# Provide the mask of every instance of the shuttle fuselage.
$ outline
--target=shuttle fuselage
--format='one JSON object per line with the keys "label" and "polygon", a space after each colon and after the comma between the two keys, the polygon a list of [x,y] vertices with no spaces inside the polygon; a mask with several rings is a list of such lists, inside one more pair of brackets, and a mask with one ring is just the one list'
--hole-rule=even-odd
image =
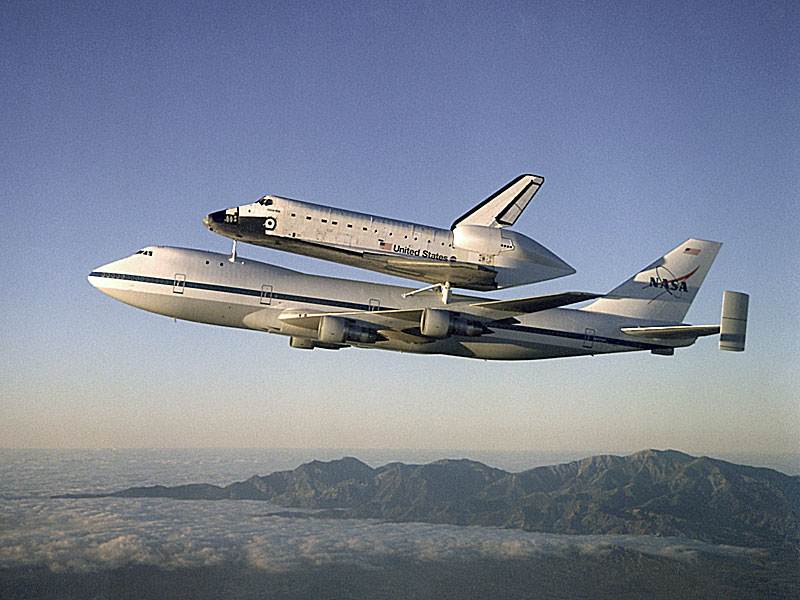
{"label": "shuttle fuselage", "polygon": [[205,217],[204,223],[213,232],[243,242],[313,257],[434,284],[447,283],[459,288],[487,291],[544,281],[575,273],[574,269],[545,247],[528,237],[504,228],[515,221],[543,181],[539,176],[521,176],[454,223],[451,229],[444,229],[270,195],[263,197],[256,202],[211,213]]}

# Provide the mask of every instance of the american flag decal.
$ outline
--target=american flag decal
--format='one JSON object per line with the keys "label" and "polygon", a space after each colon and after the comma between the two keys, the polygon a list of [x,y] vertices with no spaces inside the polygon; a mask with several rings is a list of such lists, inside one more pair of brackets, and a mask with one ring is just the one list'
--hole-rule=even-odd
{"label": "american flag decal", "polygon": [[688,247],[684,249],[684,254],[694,255],[698,255],[700,253],[700,249],[692,248]]}
{"label": "american flag decal", "polygon": [[391,245],[388,243],[382,240],[380,240],[379,243],[379,248],[382,249],[386,250],[387,249],[391,249]]}

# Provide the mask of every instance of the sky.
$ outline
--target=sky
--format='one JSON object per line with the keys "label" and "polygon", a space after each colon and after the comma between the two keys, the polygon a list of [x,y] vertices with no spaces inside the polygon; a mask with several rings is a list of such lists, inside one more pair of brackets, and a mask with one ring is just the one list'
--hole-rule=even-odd
{"label": "sky", "polygon": [[[0,448],[163,447],[385,448],[634,452],[644,448],[672,448],[695,454],[799,452],[800,422],[797,279],[792,271],[798,255],[800,10],[794,2],[619,2],[376,2],[284,3],[144,2],[8,2],[0,3],[0,181],[5,235],[0,238]],[[665,358],[647,353],[507,363],[351,349],[336,352],[291,350],[285,337],[174,321],[119,304],[91,287],[85,278],[92,269],[154,243],[229,252],[229,241],[206,230],[201,219],[209,212],[253,201],[268,193],[442,227],[518,175],[529,172],[544,176],[546,182],[513,229],[541,242],[578,270],[568,278],[491,294],[499,299],[570,290],[605,292],[689,237],[723,241],[722,249],[686,320],[695,324],[718,323],[723,289],[751,294],[747,352],[719,352],[712,337]],[[407,285],[408,281],[257,247],[240,247],[238,255],[316,274]]]}

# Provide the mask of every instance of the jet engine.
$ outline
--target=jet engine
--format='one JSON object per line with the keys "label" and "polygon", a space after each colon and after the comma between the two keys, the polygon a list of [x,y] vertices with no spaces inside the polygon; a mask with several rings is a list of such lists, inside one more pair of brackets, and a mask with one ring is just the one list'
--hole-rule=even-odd
{"label": "jet engine", "polygon": [[303,338],[292,336],[290,339],[290,347],[300,349],[314,349],[314,340],[307,338]]}
{"label": "jet engine", "polygon": [[450,312],[445,310],[435,309],[424,309],[420,319],[420,331],[424,336],[436,338],[445,338],[451,335],[472,336],[479,336],[486,332],[485,328],[481,323],[457,317]]}
{"label": "jet engine", "polygon": [[366,343],[372,343],[376,341],[377,337],[377,331],[349,322],[345,318],[329,316],[326,315],[320,318],[317,337],[319,341],[327,343],[338,344],[342,344],[347,342]]}
{"label": "jet engine", "polygon": [[289,344],[291,348],[312,350],[318,348],[329,350],[337,350],[349,346],[338,344],[331,344],[306,338],[291,336]]}

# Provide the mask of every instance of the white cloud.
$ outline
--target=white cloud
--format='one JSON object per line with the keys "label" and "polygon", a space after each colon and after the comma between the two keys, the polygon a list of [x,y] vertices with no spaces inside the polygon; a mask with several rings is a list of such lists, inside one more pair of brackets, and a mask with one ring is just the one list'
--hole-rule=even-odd
{"label": "white cloud", "polygon": [[363,520],[322,520],[266,516],[274,507],[252,501],[177,501],[165,499],[115,499],[69,500],[28,499],[24,500],[0,500],[0,568],[39,565],[58,571],[81,571],[137,565],[149,565],[168,568],[213,566],[229,562],[266,570],[284,570],[303,565],[319,565],[346,562],[375,566],[395,557],[428,560],[511,559],[540,555],[597,554],[618,546],[668,558],[689,560],[699,552],[737,554],[754,550],[711,545],[696,541],[635,536],[569,536],[493,528],[407,523],[397,524]]}

